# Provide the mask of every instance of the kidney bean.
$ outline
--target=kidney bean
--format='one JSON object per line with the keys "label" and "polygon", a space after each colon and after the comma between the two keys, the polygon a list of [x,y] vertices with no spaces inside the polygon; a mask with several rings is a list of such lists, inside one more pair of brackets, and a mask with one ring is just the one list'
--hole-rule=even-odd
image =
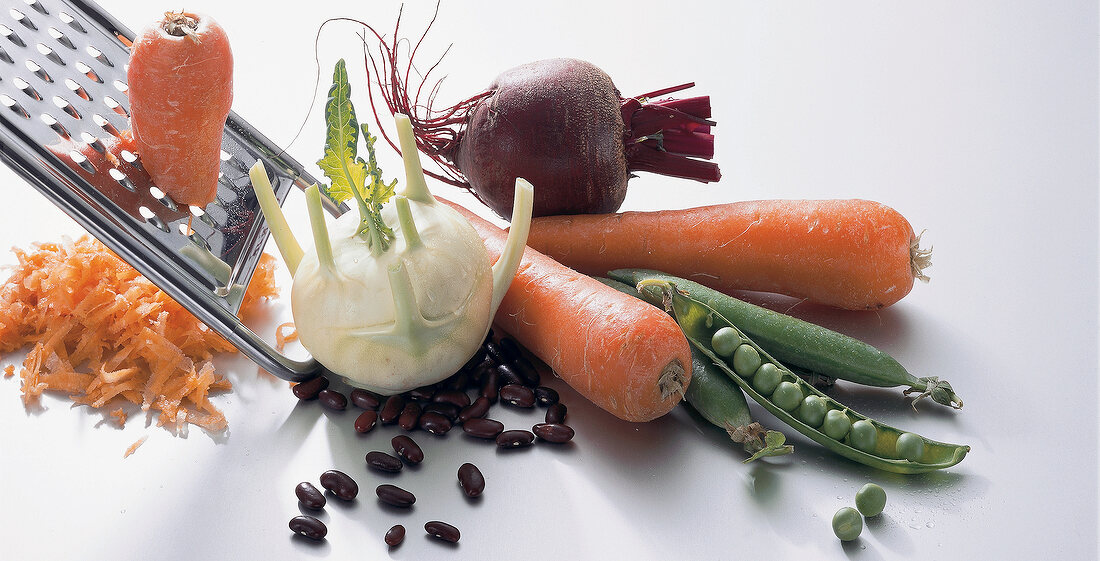
{"label": "kidney bean", "polygon": [[298,399],[303,401],[315,399],[322,390],[327,389],[330,380],[323,376],[319,376],[311,380],[297,384],[292,387],[292,392]]}
{"label": "kidney bean", "polygon": [[546,423],[551,423],[560,424],[564,422],[567,414],[567,408],[563,403],[559,402],[548,407],[545,417]]}
{"label": "kidney bean", "polygon": [[326,389],[319,392],[318,399],[322,406],[332,410],[345,410],[348,402],[346,397],[340,392],[330,389]]}
{"label": "kidney bean", "polygon": [[397,524],[392,527],[386,532],[384,540],[386,544],[392,547],[396,546],[402,543],[405,537],[406,530],[403,525]]}
{"label": "kidney bean", "polygon": [[511,364],[503,363],[495,367],[499,377],[499,383],[501,386],[508,385],[523,385],[523,379]]}
{"label": "kidney bean", "polygon": [[554,423],[541,423],[533,426],[532,432],[541,439],[553,443],[565,443],[572,439],[575,435],[575,431],[567,425]]}
{"label": "kidney bean", "polygon": [[348,501],[353,500],[358,494],[358,486],[352,478],[343,472],[336,470],[329,470],[320,475],[320,482],[323,487],[331,492],[337,497],[343,500]]}
{"label": "kidney bean", "polygon": [[462,426],[465,433],[475,437],[486,439],[494,439],[504,431],[504,424],[493,419],[483,418],[468,419]]}
{"label": "kidney bean", "polygon": [[492,403],[498,402],[498,395],[500,376],[495,367],[488,370],[484,376],[479,395],[488,399]]}
{"label": "kidney bean", "polygon": [[395,452],[403,459],[411,464],[418,464],[422,462],[424,458],[424,453],[418,444],[410,437],[406,435],[397,435],[391,439],[391,444]]}
{"label": "kidney bean", "polygon": [[323,540],[327,534],[327,528],[323,522],[311,516],[300,515],[291,519],[289,523],[289,527],[294,533],[313,540]]}
{"label": "kidney bean", "polygon": [[552,388],[544,386],[539,386],[534,389],[536,404],[543,407],[548,407],[558,402],[560,398],[558,392]]}
{"label": "kidney bean", "polygon": [[453,404],[460,409],[469,405],[470,405],[471,401],[468,395],[464,391],[451,390],[436,393],[432,398],[434,402]]}
{"label": "kidney bean", "polygon": [[477,398],[474,402],[467,407],[461,410],[456,418],[457,423],[462,424],[472,419],[482,417],[486,415],[490,406],[489,400],[482,396]]}
{"label": "kidney bean", "polygon": [[521,378],[523,385],[533,388],[540,385],[541,382],[539,373],[533,364],[523,356],[518,356],[513,362],[514,368]]}
{"label": "kidney bean", "polygon": [[454,543],[460,540],[460,531],[455,527],[447,523],[440,521],[431,521],[426,523],[424,527],[426,532],[433,537],[447,542]]}
{"label": "kidney bean", "polygon": [[378,419],[381,424],[386,425],[396,422],[405,405],[404,398],[399,395],[392,395],[386,400],[379,413]]}
{"label": "kidney bean", "polygon": [[433,402],[425,405],[423,409],[424,414],[430,412],[439,414],[447,418],[453,422],[457,417],[461,409],[452,403],[440,402]]}
{"label": "kidney bean", "polygon": [[472,463],[464,463],[459,468],[457,474],[460,485],[466,495],[471,498],[476,497],[481,495],[484,489],[485,483],[484,477],[480,470]]}
{"label": "kidney bean", "polygon": [[430,385],[413,389],[408,392],[409,398],[416,401],[429,401],[437,389],[435,385]]}
{"label": "kidney bean", "polygon": [[502,363],[509,362],[508,358],[496,343],[490,341],[485,343],[483,347],[486,351],[488,355],[492,357],[498,364]]}
{"label": "kidney bean", "polygon": [[420,428],[430,433],[437,435],[442,435],[449,431],[453,426],[451,421],[446,417],[438,413],[432,412],[423,414],[420,418],[419,423]]}
{"label": "kidney bean", "polygon": [[412,430],[417,427],[422,411],[421,406],[416,402],[408,402],[403,409],[398,419],[398,425],[403,429],[407,431]]}
{"label": "kidney bean", "polygon": [[366,454],[365,459],[368,467],[381,471],[393,473],[401,471],[403,464],[400,459],[384,452],[378,451],[371,451]]}
{"label": "kidney bean", "polygon": [[415,497],[411,492],[391,484],[381,484],[376,489],[376,494],[381,501],[387,504],[398,507],[408,507],[415,503]]}
{"label": "kidney bean", "polygon": [[470,372],[474,371],[486,356],[487,352],[483,346],[479,346],[472,357],[464,364],[460,370]]}
{"label": "kidney bean", "polygon": [[366,390],[359,388],[355,388],[350,394],[351,402],[358,408],[370,410],[375,410],[379,408],[381,403],[380,397]]}
{"label": "kidney bean", "polygon": [[354,426],[355,430],[360,433],[365,433],[374,428],[379,414],[373,410],[365,410],[355,419]]}
{"label": "kidney bean", "polygon": [[503,448],[516,448],[529,446],[534,441],[535,435],[529,431],[523,430],[509,430],[501,433],[496,437],[496,441],[497,445]]}
{"label": "kidney bean", "polygon": [[459,372],[453,375],[445,381],[443,389],[446,391],[463,391],[469,385],[469,374],[465,371],[460,370]]}
{"label": "kidney bean", "polygon": [[323,509],[327,502],[327,500],[322,492],[318,490],[315,486],[308,482],[302,482],[297,485],[295,489],[296,496],[304,507],[314,510],[318,510]]}
{"label": "kidney bean", "polygon": [[516,407],[527,408],[533,407],[535,402],[535,395],[532,389],[523,385],[513,384],[509,384],[501,387],[499,391],[499,397],[501,401]]}
{"label": "kidney bean", "polygon": [[506,357],[510,360],[514,360],[517,358],[522,356],[522,352],[517,342],[510,337],[503,337],[498,341],[497,345]]}

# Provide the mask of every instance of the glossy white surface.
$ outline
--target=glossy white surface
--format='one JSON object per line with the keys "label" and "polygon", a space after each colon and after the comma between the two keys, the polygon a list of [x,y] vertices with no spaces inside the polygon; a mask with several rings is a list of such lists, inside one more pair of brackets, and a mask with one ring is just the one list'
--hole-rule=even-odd
{"label": "glossy white surface", "polygon": [[[943,441],[969,443],[973,451],[959,467],[925,476],[896,476],[841,460],[788,429],[798,452],[787,458],[747,465],[719,431],[697,423],[684,409],[644,426],[616,421],[556,381],[578,434],[572,445],[503,452],[455,433],[441,439],[415,433],[428,458],[420,468],[388,478],[365,471],[364,452],[388,449],[392,426],[360,436],[351,427],[355,412],[330,413],[313,404],[299,405],[282,383],[258,376],[254,365],[240,358],[220,362],[236,389],[216,400],[230,419],[227,434],[175,437],[135,413],[121,431],[97,413],[52,396],[27,412],[19,399],[18,378],[0,380],[0,533],[5,559],[519,559],[1085,559],[1097,556],[1097,6],[1089,2],[986,2],[959,3],[789,2],[477,3],[444,2],[421,62],[427,65],[448,42],[455,45],[442,64],[444,104],[477,92],[501,70],[536,59],[571,55],[597,63],[627,95],[693,80],[713,101],[723,182],[709,186],[650,176],[635,178],[624,209],[670,208],[754,198],[870,198],[900,210],[935,248],[931,282],[880,313],[844,313],[797,305],[790,312],[859,337],[891,353],[917,375],[939,375],[952,381],[967,407],[958,413],[924,404],[914,413],[896,390],[863,389],[839,383],[833,396],[872,416]],[[394,2],[195,2],[186,8],[212,13],[231,34],[237,64],[235,110],[284,147],[298,131],[314,93],[313,32],[327,16],[353,16],[392,30]],[[77,225],[3,167],[0,247],[80,235]],[[362,490],[358,502],[326,507],[329,540],[317,546],[291,536],[286,522],[299,512],[293,486],[334,467],[355,475]],[[884,515],[868,523],[859,541],[843,544],[832,535],[829,519],[867,480],[881,483],[890,497]],[[356,26],[337,22],[321,34],[321,96],[336,57],[348,58],[361,116],[367,109]],[[419,496],[411,513],[378,507],[372,489],[385,479],[407,487]],[[135,29],[170,7],[134,1],[102,0],[108,10]],[[305,163],[321,155],[321,98],[290,153]],[[481,501],[466,501],[455,484],[454,473],[465,460],[480,466],[488,485]],[[425,538],[424,521],[450,520],[464,535],[455,548]],[[406,6],[405,30],[419,33],[431,10],[421,4]],[[408,528],[405,545],[388,552],[381,537],[394,522]],[[497,408],[505,424],[524,428],[542,417]],[[285,299],[256,330],[266,334],[288,312]],[[387,176],[401,169],[394,154],[381,150]],[[143,435],[149,440],[125,460],[123,450]],[[293,224],[306,233],[305,212],[292,213]],[[456,197],[455,189],[432,183],[439,194]],[[763,423],[782,429],[757,407]],[[297,193],[285,206],[301,209]]]}

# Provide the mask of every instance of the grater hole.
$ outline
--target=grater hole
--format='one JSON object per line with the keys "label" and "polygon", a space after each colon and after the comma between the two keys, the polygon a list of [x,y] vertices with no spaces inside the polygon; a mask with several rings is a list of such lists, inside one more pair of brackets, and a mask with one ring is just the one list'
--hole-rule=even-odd
{"label": "grater hole", "polygon": [[128,91],[128,85],[125,83],[118,80],[114,80],[112,85],[120,92],[124,93]]}
{"label": "grater hole", "polygon": [[95,71],[89,66],[81,61],[76,61],[74,64],[79,71],[89,78],[93,80],[98,83],[103,83],[103,81]]}
{"label": "grater hole", "polygon": [[146,222],[156,227],[166,233],[170,232],[170,229],[166,223],[150,209],[144,206],[139,206],[138,211],[142,218],[144,218]]}
{"label": "grater hole", "polygon": [[44,6],[37,0],[24,0],[25,3],[30,7],[41,14],[48,15],[48,12]]}
{"label": "grater hole", "polygon": [[0,59],[10,64],[14,64],[14,59],[0,46]]}
{"label": "grater hole", "polygon": [[174,200],[160,189],[154,185],[149,190],[151,195],[168,209],[174,212],[178,211],[178,207]]}
{"label": "grater hole", "polygon": [[54,82],[47,72],[39,65],[35,62],[28,59],[25,62],[25,67],[37,76],[44,81],[48,83]]}
{"label": "grater hole", "polygon": [[36,101],[41,101],[43,98],[32,86],[20,77],[15,77],[12,81],[15,86]]}
{"label": "grater hole", "polygon": [[71,136],[67,129],[56,120],[52,115],[46,114],[40,114],[40,120],[48,126],[64,139],[70,139]]}
{"label": "grater hole", "polygon": [[37,31],[38,29],[32,21],[22,12],[13,8],[8,11],[11,17],[26,27],[31,30]]}
{"label": "grater hole", "polygon": [[6,25],[0,24],[0,35],[4,35],[6,37],[15,44],[20,47],[26,47],[27,45],[19,35],[13,30]]}
{"label": "grater hole", "polygon": [[88,145],[101,154],[106,154],[106,147],[98,138],[83,130],[80,134],[81,139]]}
{"label": "grater hole", "polygon": [[63,33],[52,26],[48,28],[48,34],[64,46],[72,50],[76,50],[76,47],[70,39]]}
{"label": "grater hole", "polygon": [[76,150],[71,150],[68,154],[72,161],[81,167],[85,171],[91,174],[96,173],[96,169],[83,154]]}
{"label": "grater hole", "polygon": [[53,103],[60,109],[64,110],[69,115],[77,119],[81,119],[82,117],[76,109],[66,100],[58,96],[54,96],[52,99]]}
{"label": "grater hole", "polygon": [[105,105],[109,108],[120,115],[124,116],[129,117],[129,115],[125,108],[116,100],[109,96],[104,96],[103,100]]}
{"label": "grater hole", "polygon": [[109,171],[109,175],[121,186],[131,192],[136,192],[136,187],[123,172],[115,168],[111,168]]}
{"label": "grater hole", "polygon": [[113,67],[113,64],[100,50],[93,46],[90,45],[86,47],[86,52],[95,59],[109,67]]}
{"label": "grater hole", "polygon": [[84,88],[79,84],[70,78],[66,78],[64,81],[65,85],[78,96],[82,99],[88,101],[92,100],[90,96]]}
{"label": "grater hole", "polygon": [[59,65],[64,66],[65,64],[63,60],[53,49],[41,43],[36,43],[36,50],[52,62]]}
{"label": "grater hole", "polygon": [[86,29],[73,16],[63,11],[59,12],[58,16],[61,21],[67,24],[74,29],[83,33],[87,33]]}
{"label": "grater hole", "polygon": [[121,138],[121,133],[112,123],[102,116],[98,114],[93,114],[92,120],[106,132],[111,135],[117,138]]}
{"label": "grater hole", "polygon": [[24,118],[29,120],[30,115],[11,97],[4,94],[0,94],[0,103],[7,107]]}

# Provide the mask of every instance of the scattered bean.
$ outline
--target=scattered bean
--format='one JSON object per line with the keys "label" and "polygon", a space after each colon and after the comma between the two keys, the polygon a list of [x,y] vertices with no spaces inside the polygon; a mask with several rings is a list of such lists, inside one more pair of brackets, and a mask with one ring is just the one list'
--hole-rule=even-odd
{"label": "scattered bean", "polygon": [[397,424],[406,431],[412,430],[418,426],[422,410],[420,405],[414,401],[409,401],[404,407],[398,418]]}
{"label": "scattered bean", "polygon": [[404,399],[399,395],[395,395],[388,397],[379,412],[378,421],[384,425],[396,422],[402,411],[405,405]]}
{"label": "scattered bean", "polygon": [[348,501],[355,499],[358,493],[358,486],[352,478],[343,472],[336,470],[329,470],[320,475],[320,482],[323,487],[331,492],[337,497],[343,500]]}
{"label": "scattered bean", "polygon": [[365,459],[368,467],[380,471],[394,473],[401,471],[403,464],[400,459],[384,452],[378,451],[371,451],[366,454]]}
{"label": "scattered bean", "polygon": [[340,392],[330,389],[326,389],[319,392],[318,397],[320,404],[329,409],[338,411],[346,409],[348,401],[346,397]]}
{"label": "scattered bean", "polygon": [[515,358],[513,363],[515,368],[522,380],[523,385],[533,388],[539,386],[541,382],[539,372],[531,362],[521,355]]}
{"label": "scattered bean", "polygon": [[459,468],[457,474],[460,485],[467,497],[473,498],[481,495],[485,486],[485,481],[482,473],[473,463],[464,463]]}
{"label": "scattered bean", "polygon": [[850,541],[856,539],[862,531],[863,525],[863,520],[859,513],[856,509],[849,507],[843,507],[836,512],[832,519],[832,527],[835,534],[841,541]]}
{"label": "scattered bean", "polygon": [[462,391],[453,390],[436,393],[432,399],[435,402],[450,404],[455,406],[459,409],[463,408],[471,404],[471,401],[468,395]]}
{"label": "scattered bean", "polygon": [[559,402],[550,406],[546,411],[545,420],[548,423],[555,423],[559,424],[564,423],[567,413],[567,408],[565,404]]}
{"label": "scattered bean", "polygon": [[513,339],[509,337],[503,337],[498,341],[498,346],[505,356],[509,359],[514,360],[522,356],[522,352],[517,342]]}
{"label": "scattered bean", "polygon": [[426,532],[433,537],[448,542],[454,543],[460,540],[460,531],[455,527],[442,521],[429,521],[424,527]]}
{"label": "scattered bean", "polygon": [[461,369],[463,371],[475,371],[480,364],[485,359],[487,352],[483,346],[477,348],[474,355],[465,363]]}
{"label": "scattered bean", "polygon": [[327,502],[327,500],[322,492],[318,490],[315,486],[308,482],[302,482],[297,485],[295,489],[295,494],[303,506],[309,509],[316,510],[323,509]]}
{"label": "scattered bean", "polygon": [[354,425],[355,430],[360,433],[366,433],[373,429],[376,423],[378,416],[378,414],[375,410],[367,410],[362,412],[355,420]]}
{"label": "scattered bean", "polygon": [[875,448],[877,440],[877,430],[871,422],[862,418],[851,425],[849,437],[852,446],[864,452],[872,452]]}
{"label": "scattered bean", "polygon": [[406,435],[397,435],[391,440],[391,444],[394,450],[402,459],[411,464],[420,464],[424,459],[424,453],[418,444],[410,437]]}
{"label": "scattered bean", "polygon": [[523,408],[530,408],[534,406],[535,400],[535,395],[532,389],[523,385],[513,384],[509,384],[501,387],[499,391],[500,400],[513,406]]}
{"label": "scattered bean", "polygon": [[485,397],[478,397],[472,404],[461,410],[456,418],[456,422],[462,424],[472,419],[483,417],[487,414],[490,404],[489,400]]}
{"label": "scattered bean", "polygon": [[381,403],[379,396],[360,388],[355,388],[350,394],[351,402],[357,407],[362,409],[373,410],[378,409]]}
{"label": "scattered bean", "polygon": [[558,392],[552,388],[544,386],[539,386],[534,389],[536,404],[542,407],[548,407],[558,402],[560,398]]}
{"label": "scattered bean", "polygon": [[452,422],[446,417],[438,413],[430,412],[420,416],[419,423],[420,428],[430,433],[437,435],[442,435],[448,432],[453,426]]}
{"label": "scattered bean", "polygon": [[423,408],[423,412],[428,413],[430,412],[439,414],[447,418],[453,422],[457,418],[461,408],[452,403],[442,402],[433,402],[426,404]]}
{"label": "scattered bean", "polygon": [[550,423],[541,423],[533,426],[532,432],[542,440],[553,443],[564,443],[569,441],[574,437],[575,433],[574,429],[564,424]]}
{"label": "scattered bean", "polygon": [[532,432],[525,430],[510,430],[500,433],[496,438],[496,444],[503,448],[517,448],[529,446],[534,440],[535,436]]}
{"label": "scattered bean", "polygon": [[728,327],[722,327],[716,331],[712,337],[711,345],[716,354],[724,358],[728,358],[732,356],[737,348],[741,345],[742,341],[740,336],[735,329]]}
{"label": "scattered bean", "polygon": [[523,386],[523,379],[518,372],[512,365],[506,363],[504,364],[499,364],[496,368],[499,378],[499,382],[502,386],[509,385],[514,385]]}
{"label": "scattered bean", "polygon": [[855,498],[856,507],[865,517],[871,517],[879,515],[884,509],[887,499],[886,493],[882,487],[873,483],[867,483],[856,493]]}
{"label": "scattered bean", "polygon": [[294,533],[313,540],[323,540],[327,534],[327,528],[323,522],[311,516],[301,515],[291,519],[289,523],[289,527]]}
{"label": "scattered bean", "polygon": [[904,433],[898,436],[896,443],[896,454],[901,458],[914,462],[919,462],[923,456],[924,450],[923,439],[918,435],[911,433]]}
{"label": "scattered bean", "polygon": [[488,370],[483,380],[479,395],[488,399],[492,403],[496,403],[498,400],[498,395],[500,376],[498,371],[494,368]]}
{"label": "scattered bean", "polygon": [[498,364],[501,363],[509,362],[508,358],[496,343],[490,341],[485,343],[483,347],[486,351],[488,355],[492,357]]}
{"label": "scattered bean", "polygon": [[465,433],[475,437],[486,439],[494,439],[504,431],[504,424],[493,419],[483,418],[468,419],[462,426]]}
{"label": "scattered bean", "polygon": [[397,524],[390,528],[385,535],[384,540],[387,545],[394,547],[402,543],[405,537],[406,532],[404,526],[400,524]]}
{"label": "scattered bean", "polygon": [[430,401],[436,390],[435,385],[416,388],[409,391],[408,394],[409,399],[416,401]]}
{"label": "scattered bean", "polygon": [[329,384],[329,380],[322,375],[311,380],[297,384],[292,387],[292,392],[298,399],[303,401],[315,399],[321,391],[327,388]]}
{"label": "scattered bean", "polygon": [[415,503],[415,497],[411,492],[391,484],[381,484],[376,489],[376,494],[381,501],[392,506],[401,507],[408,507]]}

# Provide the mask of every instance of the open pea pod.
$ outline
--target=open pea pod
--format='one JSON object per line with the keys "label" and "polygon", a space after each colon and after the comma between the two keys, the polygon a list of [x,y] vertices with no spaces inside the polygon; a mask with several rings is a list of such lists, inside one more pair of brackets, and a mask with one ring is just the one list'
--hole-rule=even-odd
{"label": "open pea pod", "polygon": [[[817,390],[773,358],[718,312],[678,290],[672,282],[651,279],[640,282],[637,290],[661,295],[668,310],[672,312],[691,344],[719,365],[744,392],[775,416],[809,438],[841,456],[875,468],[897,473],[913,474],[942,469],[958,464],[970,450],[969,446],[938,442],[876,421],[856,412]],[[726,327],[721,336],[722,353],[717,352],[715,334]]]}

